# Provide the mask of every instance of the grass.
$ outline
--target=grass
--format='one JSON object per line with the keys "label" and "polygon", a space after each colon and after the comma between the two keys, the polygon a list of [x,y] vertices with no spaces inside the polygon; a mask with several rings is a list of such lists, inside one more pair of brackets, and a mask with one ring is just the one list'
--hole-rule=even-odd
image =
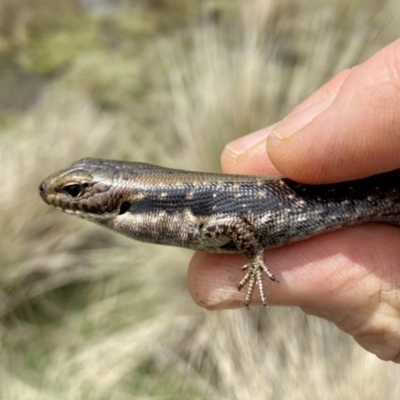
{"label": "grass", "polygon": [[[185,270],[192,252],[138,243],[57,212],[45,206],[37,195],[37,186],[43,177],[85,155],[152,162],[185,169],[218,170],[220,152],[226,142],[282,118],[290,109],[337,72],[362,61],[399,35],[399,22],[390,2],[347,2],[288,1],[276,3],[255,0],[244,3],[224,1],[184,2],[150,2],[102,16],[89,14],[73,6],[44,14],[45,0],[40,1],[32,12],[29,1],[19,1],[11,16],[25,28],[23,36],[10,28],[2,32],[3,65],[14,65],[19,74],[42,79],[41,89],[28,107],[2,110],[0,121],[0,178],[3,186],[0,201],[0,397],[6,399],[216,399],[270,399],[280,398],[360,399],[397,399],[399,367],[379,360],[361,349],[331,324],[305,315],[297,309],[241,310],[226,312],[205,312],[194,305],[185,288]],[[21,17],[29,11],[29,24]]]}

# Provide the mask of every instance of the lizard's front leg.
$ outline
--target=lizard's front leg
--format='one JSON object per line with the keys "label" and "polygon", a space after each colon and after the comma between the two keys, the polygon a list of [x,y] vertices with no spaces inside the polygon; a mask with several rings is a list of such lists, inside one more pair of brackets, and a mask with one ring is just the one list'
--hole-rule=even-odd
{"label": "lizard's front leg", "polygon": [[246,308],[250,304],[256,283],[258,285],[260,296],[263,304],[266,308],[268,305],[264,290],[262,279],[262,272],[264,271],[272,281],[278,281],[265,264],[264,259],[264,249],[259,235],[256,228],[252,225],[246,217],[242,215],[238,215],[233,217],[221,216],[214,217],[207,221],[202,227],[200,231],[201,237],[206,240],[212,239],[217,241],[224,237],[229,238],[234,244],[239,252],[243,253],[247,259],[247,263],[241,269],[247,271],[243,279],[239,282],[237,287],[240,291],[248,282],[248,288],[245,300]]}

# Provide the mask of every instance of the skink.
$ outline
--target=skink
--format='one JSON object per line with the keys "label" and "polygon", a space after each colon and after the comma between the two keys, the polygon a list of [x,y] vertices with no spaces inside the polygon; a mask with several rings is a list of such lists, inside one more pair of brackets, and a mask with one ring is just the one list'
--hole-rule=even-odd
{"label": "skink", "polygon": [[400,172],[396,170],[363,179],[341,183],[324,185],[309,185],[297,183],[285,178],[271,179],[264,177],[228,175],[175,170],[142,163],[86,158],[49,176],[39,186],[39,194],[45,202],[65,212],[73,214],[138,240],[160,244],[213,252],[241,252],[247,260],[242,268],[246,273],[238,285],[239,291],[248,283],[245,305],[249,307],[256,283],[263,305],[268,306],[262,280],[263,271],[272,281],[276,279],[265,263],[263,250],[280,246],[351,225],[369,222],[381,222],[400,226]]}

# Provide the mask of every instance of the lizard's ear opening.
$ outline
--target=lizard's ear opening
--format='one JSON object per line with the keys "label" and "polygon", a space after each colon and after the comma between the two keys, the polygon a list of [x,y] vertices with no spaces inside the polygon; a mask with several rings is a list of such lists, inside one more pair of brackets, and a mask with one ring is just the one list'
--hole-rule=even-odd
{"label": "lizard's ear opening", "polygon": [[128,202],[123,202],[120,206],[119,216],[120,215],[121,215],[125,213],[130,208],[131,204]]}

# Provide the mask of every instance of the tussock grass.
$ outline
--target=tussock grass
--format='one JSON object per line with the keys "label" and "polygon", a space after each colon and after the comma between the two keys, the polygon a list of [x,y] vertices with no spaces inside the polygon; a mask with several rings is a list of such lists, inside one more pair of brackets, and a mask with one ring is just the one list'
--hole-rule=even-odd
{"label": "tussock grass", "polygon": [[398,36],[398,25],[390,2],[369,3],[341,1],[333,4],[309,1],[279,2],[253,1],[227,6],[225,2],[207,2],[206,10],[195,24],[162,35],[153,33],[144,46],[143,37],[127,36],[122,47],[97,46],[77,55],[62,74],[46,84],[38,101],[26,112],[2,128],[0,135],[0,179],[3,185],[0,200],[0,396],[5,399],[127,399],[140,398],[185,399],[271,399],[276,398],[319,399],[396,399],[399,392],[399,367],[379,360],[365,352],[329,323],[303,314],[295,309],[248,310],[225,312],[205,312],[194,305],[185,288],[185,268],[192,253],[188,251],[138,243],[47,208],[37,195],[37,186],[43,177],[83,156],[93,156],[155,162],[163,165],[189,169],[219,170],[219,153],[226,142],[276,121],[337,71],[361,61]]}

